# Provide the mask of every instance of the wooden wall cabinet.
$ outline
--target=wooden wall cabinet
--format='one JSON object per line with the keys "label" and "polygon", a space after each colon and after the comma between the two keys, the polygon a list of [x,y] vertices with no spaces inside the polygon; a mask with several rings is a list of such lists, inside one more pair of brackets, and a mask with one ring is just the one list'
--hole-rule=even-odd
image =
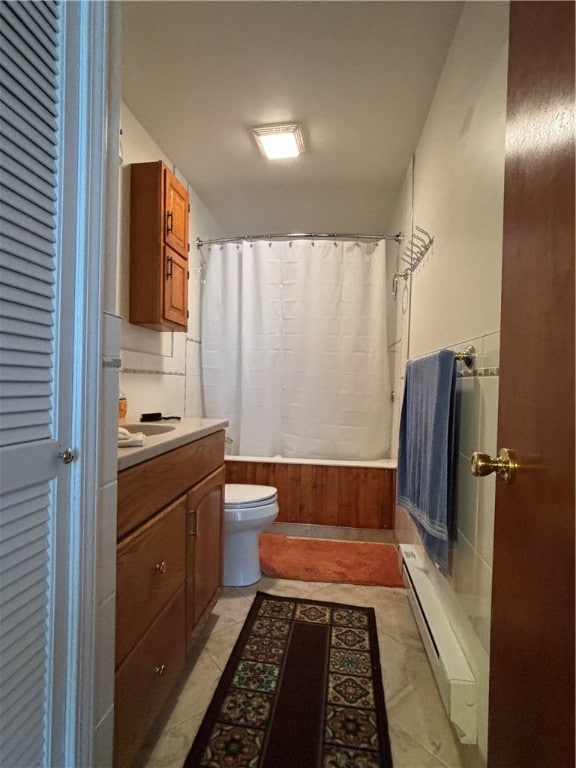
{"label": "wooden wall cabinet", "polygon": [[224,431],[219,431],[120,472],[118,476],[118,535],[117,558],[115,710],[114,768],[130,768],[185,667],[195,640],[218,598],[222,581],[222,540],[225,473],[224,466]]}
{"label": "wooden wall cabinet", "polygon": [[186,331],[188,315],[188,280],[189,274],[188,257],[189,247],[188,236],[189,202],[187,190],[164,164],[159,162],[131,164],[130,245],[130,302],[129,319],[131,323],[162,331]]}

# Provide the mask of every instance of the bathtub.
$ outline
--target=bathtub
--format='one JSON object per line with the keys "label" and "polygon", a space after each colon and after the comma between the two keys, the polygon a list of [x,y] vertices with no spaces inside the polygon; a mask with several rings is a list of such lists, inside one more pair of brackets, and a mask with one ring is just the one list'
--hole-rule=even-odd
{"label": "bathtub", "polygon": [[270,485],[278,488],[279,506],[278,522],[282,522],[378,529],[394,529],[395,478],[396,461],[388,459],[368,461],[359,461],[286,458],[279,456],[269,457],[235,456],[226,455],[226,482]]}

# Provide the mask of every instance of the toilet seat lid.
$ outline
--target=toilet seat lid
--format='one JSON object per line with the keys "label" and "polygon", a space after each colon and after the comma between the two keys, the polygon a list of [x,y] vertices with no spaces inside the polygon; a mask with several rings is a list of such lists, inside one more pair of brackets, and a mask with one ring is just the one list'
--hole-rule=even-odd
{"label": "toilet seat lid", "polygon": [[236,507],[246,507],[258,505],[265,503],[270,503],[276,499],[277,493],[277,488],[269,486],[242,484],[225,484],[225,505],[232,505]]}

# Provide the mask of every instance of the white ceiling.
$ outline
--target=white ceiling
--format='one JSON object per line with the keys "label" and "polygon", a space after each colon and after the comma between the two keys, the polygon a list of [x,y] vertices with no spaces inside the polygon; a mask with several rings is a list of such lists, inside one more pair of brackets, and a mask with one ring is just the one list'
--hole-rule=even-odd
{"label": "white ceiling", "polygon": [[[384,231],[410,158],[415,150],[462,7],[461,2],[290,2],[123,2],[123,99],[193,187],[229,234],[258,234],[276,232],[380,232]],[[308,151],[298,159],[272,162],[261,157],[249,130],[251,126],[286,121],[302,122]]]}

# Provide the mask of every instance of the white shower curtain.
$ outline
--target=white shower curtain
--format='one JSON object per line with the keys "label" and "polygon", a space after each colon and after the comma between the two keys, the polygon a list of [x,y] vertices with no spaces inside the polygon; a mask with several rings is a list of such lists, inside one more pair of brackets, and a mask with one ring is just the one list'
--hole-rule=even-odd
{"label": "white shower curtain", "polygon": [[385,241],[374,244],[304,240],[290,242],[266,241],[210,247],[203,301],[202,326],[202,366],[206,417],[225,417],[231,422],[226,434],[233,440],[231,454],[355,460],[379,459],[387,455],[390,438],[391,406],[386,331]]}

